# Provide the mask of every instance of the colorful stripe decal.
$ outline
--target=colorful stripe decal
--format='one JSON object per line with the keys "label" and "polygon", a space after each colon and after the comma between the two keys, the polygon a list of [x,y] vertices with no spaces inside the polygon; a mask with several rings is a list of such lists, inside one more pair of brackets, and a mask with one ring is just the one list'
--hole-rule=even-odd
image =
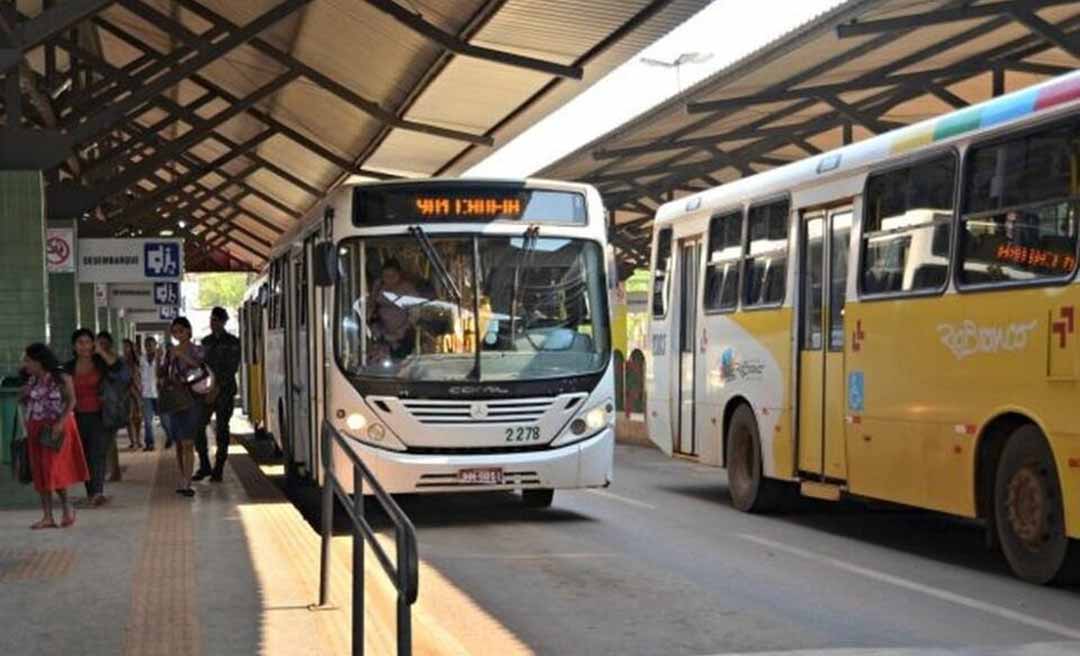
{"label": "colorful stripe decal", "polygon": [[926,145],[977,130],[991,127],[1080,98],[1080,73],[1072,73],[1034,88],[1017,92],[928,122],[920,123],[899,131],[894,135],[890,149],[891,154],[904,153]]}

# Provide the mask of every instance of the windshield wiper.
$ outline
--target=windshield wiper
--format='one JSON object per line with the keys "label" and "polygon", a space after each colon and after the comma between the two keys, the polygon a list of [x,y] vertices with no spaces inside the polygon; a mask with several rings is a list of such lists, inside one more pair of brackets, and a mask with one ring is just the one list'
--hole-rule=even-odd
{"label": "windshield wiper", "polygon": [[447,290],[456,304],[460,306],[462,302],[462,295],[440,256],[423,229],[417,225],[408,229],[409,233],[416,239],[421,249],[431,265],[442,286]]}
{"label": "windshield wiper", "polygon": [[517,311],[521,289],[520,282],[520,275],[523,264],[531,261],[538,240],[539,226],[534,225],[527,228],[523,236],[523,244],[515,263],[510,313],[511,329],[510,328],[511,341],[515,340],[516,333]]}
{"label": "windshield wiper", "polygon": [[481,269],[478,237],[474,234],[472,238],[474,291],[473,298],[474,354],[474,366],[467,376],[471,381],[479,382],[481,375],[481,350],[480,323]]}

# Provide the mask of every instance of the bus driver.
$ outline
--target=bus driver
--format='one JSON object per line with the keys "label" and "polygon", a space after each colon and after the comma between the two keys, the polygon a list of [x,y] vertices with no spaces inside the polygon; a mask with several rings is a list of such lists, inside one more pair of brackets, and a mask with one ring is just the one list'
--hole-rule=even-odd
{"label": "bus driver", "polygon": [[401,360],[410,355],[415,348],[416,330],[406,302],[417,297],[417,287],[405,277],[397,260],[389,257],[383,264],[380,279],[374,283],[372,291],[372,302],[369,306],[368,323],[373,341],[372,356],[374,360],[389,358],[396,360]]}

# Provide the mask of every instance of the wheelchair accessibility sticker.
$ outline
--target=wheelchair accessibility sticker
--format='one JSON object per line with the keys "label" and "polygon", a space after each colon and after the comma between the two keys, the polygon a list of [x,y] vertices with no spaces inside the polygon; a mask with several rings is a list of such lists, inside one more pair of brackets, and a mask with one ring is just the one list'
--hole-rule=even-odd
{"label": "wheelchair accessibility sticker", "polygon": [[862,412],[864,409],[864,376],[862,371],[858,371],[849,373],[848,384],[848,406],[850,411]]}

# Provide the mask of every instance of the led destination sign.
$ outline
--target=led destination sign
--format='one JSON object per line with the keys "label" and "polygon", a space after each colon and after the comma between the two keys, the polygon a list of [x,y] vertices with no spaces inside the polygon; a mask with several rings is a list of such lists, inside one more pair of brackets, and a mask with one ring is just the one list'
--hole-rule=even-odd
{"label": "led destination sign", "polygon": [[415,223],[419,222],[466,223],[504,221],[584,225],[587,221],[586,202],[584,194],[578,192],[535,189],[526,188],[521,185],[473,184],[452,185],[400,185],[357,187],[354,197],[353,219],[356,226],[366,226]]}
{"label": "led destination sign", "polygon": [[520,198],[474,196],[470,197],[451,197],[443,196],[417,196],[415,204],[418,215],[423,218],[463,218],[494,219],[499,218],[518,220],[525,209]]}

